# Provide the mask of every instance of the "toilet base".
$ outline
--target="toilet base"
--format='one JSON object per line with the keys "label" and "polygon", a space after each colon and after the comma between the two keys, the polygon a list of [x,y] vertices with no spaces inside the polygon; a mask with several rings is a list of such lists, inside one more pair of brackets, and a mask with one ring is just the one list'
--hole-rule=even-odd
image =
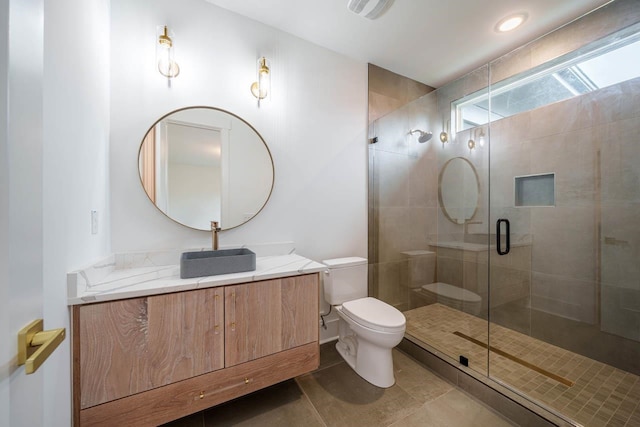
{"label": "toilet base", "polygon": [[[389,334],[377,332],[378,338],[382,335],[384,338],[393,339],[393,341],[389,343],[392,347],[382,347],[367,340],[365,336],[357,336],[346,321],[341,318],[339,327],[340,337],[336,345],[336,349],[348,365],[361,377],[373,385],[382,388],[389,388],[395,384],[395,379],[393,369],[392,351],[393,346],[397,345],[402,338],[403,334]],[[359,332],[363,332],[361,328]]]}
{"label": "toilet base", "polygon": [[[389,388],[395,384],[395,378],[393,372],[392,352],[390,350],[378,353],[370,359],[376,359],[374,364],[372,360],[359,360],[353,355],[349,354],[347,347],[339,341],[335,344],[338,352],[349,366],[362,378],[374,386],[382,388]],[[365,355],[370,353],[363,352],[359,354]]]}
{"label": "toilet base", "polygon": [[355,355],[352,354],[351,355],[347,345],[340,341],[338,341],[335,347],[338,352],[349,366],[354,370],[355,370],[356,363],[356,359]]}

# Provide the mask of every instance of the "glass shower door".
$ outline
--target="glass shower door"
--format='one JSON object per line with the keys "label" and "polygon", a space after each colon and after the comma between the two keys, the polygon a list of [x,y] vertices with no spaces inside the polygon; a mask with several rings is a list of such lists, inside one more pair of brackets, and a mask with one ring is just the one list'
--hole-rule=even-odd
{"label": "glass shower door", "polygon": [[[606,84],[602,77],[614,75],[621,65],[609,59],[593,67],[583,62],[566,69],[574,74],[557,69],[547,78],[520,90],[505,91],[500,82],[494,83],[491,114],[495,115],[490,127],[490,223],[495,236],[490,253],[489,373],[491,377],[558,414],[587,426],[635,424],[640,418],[637,402],[640,397],[640,236],[640,153],[637,136],[640,132],[640,78],[634,77]],[[508,111],[527,93],[536,93],[542,101],[517,111]],[[563,88],[571,94],[556,96]]]}
{"label": "glass shower door", "polygon": [[[488,253],[487,245],[488,175],[488,152],[481,139],[486,137],[474,129],[474,123],[488,121],[486,108],[475,109],[463,118],[465,129],[456,132],[451,110],[452,102],[474,92],[487,93],[488,66],[484,66],[450,84],[444,89],[432,92],[378,119],[370,125],[369,134],[369,276],[370,294],[402,311],[406,318],[406,337],[417,345],[433,351],[454,364],[462,363],[483,375],[487,375]],[[431,139],[425,141],[419,131],[432,133]],[[479,145],[470,148],[470,140]]]}
{"label": "glass shower door", "polygon": [[[431,144],[431,160],[424,172],[435,173],[437,186],[431,197],[432,208],[427,212],[430,223],[423,252],[405,252],[409,292],[409,310],[404,314],[407,318],[407,333],[456,365],[462,365],[483,375],[488,374],[488,330],[487,326],[488,304],[488,228],[487,223],[488,201],[488,147],[486,143],[486,127],[482,130],[476,126],[489,120],[487,110],[483,107],[467,109],[463,116],[452,115],[452,104],[472,93],[486,98],[488,91],[488,66],[483,66],[436,91],[430,97],[431,107],[426,111],[430,129],[434,134]],[[425,267],[432,264],[436,269]],[[421,276],[417,272],[427,272]]]}

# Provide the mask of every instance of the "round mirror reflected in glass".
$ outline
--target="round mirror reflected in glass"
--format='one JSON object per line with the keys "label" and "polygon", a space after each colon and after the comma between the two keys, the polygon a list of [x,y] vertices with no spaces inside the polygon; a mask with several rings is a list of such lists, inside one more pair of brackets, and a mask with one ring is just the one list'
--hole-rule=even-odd
{"label": "round mirror reflected in glass", "polygon": [[139,172],[142,185],[148,197],[160,211],[173,220],[188,227],[200,230],[210,230],[210,221],[218,221],[223,230],[234,228],[250,220],[262,210],[270,197],[274,180],[274,167],[270,151],[260,134],[247,122],[234,114],[212,107],[188,107],[167,114],[153,124],[143,139],[139,152]]}
{"label": "round mirror reflected in glass", "polygon": [[442,211],[447,218],[454,223],[459,224],[464,224],[473,218],[477,212],[480,193],[480,185],[476,169],[470,161],[463,157],[456,157],[449,160],[443,167],[439,176],[439,200]]}

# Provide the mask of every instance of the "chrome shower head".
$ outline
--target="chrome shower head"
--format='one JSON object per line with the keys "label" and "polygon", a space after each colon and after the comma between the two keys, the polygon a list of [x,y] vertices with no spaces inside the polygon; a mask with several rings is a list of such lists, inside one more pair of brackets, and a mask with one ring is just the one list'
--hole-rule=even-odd
{"label": "chrome shower head", "polygon": [[422,143],[426,142],[430,140],[432,136],[432,132],[428,131],[424,131],[417,129],[409,131],[409,134],[419,133],[418,142]]}

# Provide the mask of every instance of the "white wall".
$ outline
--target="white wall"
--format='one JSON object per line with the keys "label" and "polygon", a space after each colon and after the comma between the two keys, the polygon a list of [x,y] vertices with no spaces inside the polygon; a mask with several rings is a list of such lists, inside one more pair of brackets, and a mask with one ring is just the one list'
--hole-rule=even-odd
{"label": "white wall", "polygon": [[71,424],[71,376],[70,338],[66,339],[37,372],[27,376],[23,367],[17,367],[17,331],[35,318],[43,318],[45,329],[64,327],[69,331],[69,319],[66,301],[66,273],[109,253],[109,223],[98,236],[89,234],[89,213],[92,208],[107,213],[108,83],[108,57],[103,56],[109,35],[108,0],[3,0],[1,4],[0,94],[0,324],[0,426],[63,426]]}
{"label": "white wall", "polygon": [[[172,1],[168,0],[112,0],[111,148],[110,152],[111,180],[112,243],[114,252],[168,248],[186,248],[210,245],[210,233],[191,230],[174,223],[158,212],[145,195],[137,175],[137,156],[139,145],[147,129],[158,117],[174,109],[191,105],[209,105],[231,111],[251,123],[266,140],[275,161],[275,187],[268,205],[256,218],[241,227],[221,233],[220,245],[295,240],[299,253],[319,260],[328,257],[355,255],[365,256],[367,252],[366,180],[367,66],[289,35],[199,0]],[[176,59],[181,66],[181,75],[169,84],[155,69],[155,26],[166,24],[175,32]],[[248,88],[255,79],[255,63],[260,54],[270,57],[273,74],[272,99],[258,107]]]}
{"label": "white wall", "polygon": [[[44,39],[43,123],[44,133],[42,176],[43,244],[44,328],[65,327],[69,333],[69,313],[66,303],[66,273],[95,261],[110,253],[110,235],[108,198],[109,92],[109,0],[45,0]],[[65,426],[71,424],[70,349],[70,334],[44,365],[44,426]],[[97,210],[99,217],[99,233],[91,235],[90,210]]]}
{"label": "white wall", "polygon": [[26,377],[23,367],[17,367],[17,334],[19,329],[33,320],[42,317],[42,263],[43,259],[42,234],[42,87],[43,65],[42,61],[43,39],[42,26],[43,0],[9,0],[8,65],[6,80],[1,81],[8,91],[3,99],[8,117],[6,138],[3,142],[4,159],[1,165],[7,197],[2,200],[1,218],[7,233],[0,242],[6,255],[6,273],[0,286],[7,289],[7,295],[2,300],[1,312],[8,313],[8,335],[2,337],[2,347],[9,347],[0,362],[8,375],[1,378],[2,386],[9,398],[9,410],[3,417],[2,422],[12,426],[43,425],[43,370]]}
{"label": "white wall", "polygon": [[[9,31],[9,0],[0,0],[0,342],[6,343],[10,342],[12,334],[10,325],[9,300],[9,264],[8,260],[9,246],[8,238],[10,226],[9,221],[9,200],[10,196],[9,181],[8,133],[8,113],[7,82],[9,63],[8,41]],[[10,362],[13,356],[14,347],[3,344],[0,348],[0,426],[9,426],[10,414],[10,380],[11,366]]]}

